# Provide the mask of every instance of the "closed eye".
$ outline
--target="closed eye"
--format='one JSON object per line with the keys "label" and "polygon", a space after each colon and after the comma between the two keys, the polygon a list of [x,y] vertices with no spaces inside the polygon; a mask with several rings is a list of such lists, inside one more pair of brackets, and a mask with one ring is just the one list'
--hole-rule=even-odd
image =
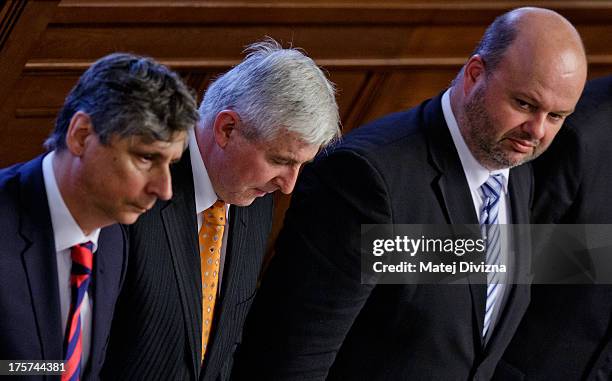
{"label": "closed eye", "polygon": [[142,154],[144,155],[139,155],[139,159],[143,162],[148,163],[154,160],[154,155],[146,154]]}
{"label": "closed eye", "polygon": [[527,111],[530,111],[534,109],[534,106],[527,102],[521,99],[517,98],[516,100],[518,107]]}
{"label": "closed eye", "polygon": [[556,122],[562,121],[566,118],[564,117],[566,116],[555,113],[549,113],[548,116],[551,119]]}
{"label": "closed eye", "polygon": [[289,161],[284,159],[274,158],[270,160],[273,162],[271,163],[278,165],[288,165],[289,163]]}

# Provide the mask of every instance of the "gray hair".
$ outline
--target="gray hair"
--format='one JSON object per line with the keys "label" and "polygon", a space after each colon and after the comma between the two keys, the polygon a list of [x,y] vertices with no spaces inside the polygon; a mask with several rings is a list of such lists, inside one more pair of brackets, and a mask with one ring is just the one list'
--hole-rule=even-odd
{"label": "gray hair", "polygon": [[205,128],[211,127],[217,114],[223,110],[230,109],[238,113],[246,128],[243,132],[248,139],[272,140],[282,129],[298,134],[305,143],[325,146],[340,136],[338,107],[336,103],[334,86],[326,77],[319,67],[299,50],[292,48],[284,49],[274,39],[268,38],[260,42],[252,44],[245,50],[248,54],[244,61],[216,79],[206,91],[199,110]]}
{"label": "gray hair", "polygon": [[137,135],[148,141],[170,141],[175,133],[193,128],[199,117],[195,98],[177,75],[164,66],[147,57],[141,57],[125,53],[114,53],[106,56],[95,62],[80,78],[67,97],[55,123],[55,129],[45,143],[47,149],[62,150],[66,148],[66,133],[73,115],[78,111],[85,112],[90,116],[94,130],[102,144],[107,144],[112,135],[117,135],[122,138]]}

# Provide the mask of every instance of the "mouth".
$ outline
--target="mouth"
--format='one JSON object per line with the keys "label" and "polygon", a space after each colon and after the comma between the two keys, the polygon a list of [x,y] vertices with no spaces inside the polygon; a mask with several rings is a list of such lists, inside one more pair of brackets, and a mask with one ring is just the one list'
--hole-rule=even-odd
{"label": "mouth", "polygon": [[146,212],[150,209],[152,208],[153,204],[152,204],[148,206],[143,206],[136,204],[130,204],[130,206],[134,209],[140,214],[142,214]]}
{"label": "mouth", "polygon": [[533,152],[535,149],[537,145],[533,142],[528,140],[513,138],[508,138],[509,141],[512,147],[515,151],[523,154],[527,154]]}
{"label": "mouth", "polygon": [[278,189],[275,188],[270,190],[266,190],[258,188],[254,188],[255,192],[257,197],[261,197],[274,192]]}

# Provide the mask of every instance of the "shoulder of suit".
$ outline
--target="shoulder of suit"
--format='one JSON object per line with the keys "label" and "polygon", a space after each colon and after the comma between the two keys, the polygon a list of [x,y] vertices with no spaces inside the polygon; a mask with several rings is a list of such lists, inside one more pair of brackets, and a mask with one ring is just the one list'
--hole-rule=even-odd
{"label": "shoulder of suit", "polygon": [[23,163],[19,163],[6,168],[0,169],[0,205],[4,205],[0,208],[4,210],[6,203],[17,203],[21,194],[22,186],[22,180],[24,175],[23,171],[27,169],[27,164],[32,162],[25,162]]}

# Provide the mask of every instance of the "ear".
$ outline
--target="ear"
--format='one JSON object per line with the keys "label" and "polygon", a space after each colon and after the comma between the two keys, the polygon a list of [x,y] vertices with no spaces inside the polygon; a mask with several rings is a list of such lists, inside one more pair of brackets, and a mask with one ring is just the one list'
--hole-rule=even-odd
{"label": "ear", "polygon": [[484,80],[485,76],[485,68],[483,59],[477,54],[471,57],[465,65],[464,70],[463,76],[464,78],[463,83],[463,87],[464,95],[469,95],[478,82]]}
{"label": "ear", "polygon": [[219,112],[215,118],[213,125],[213,132],[215,141],[219,147],[224,148],[226,147],[235,131],[240,121],[238,114],[232,110],[224,110]]}
{"label": "ear", "polygon": [[66,147],[74,156],[80,156],[83,154],[87,138],[95,134],[91,121],[90,116],[84,112],[78,110],[71,118],[66,135]]}

